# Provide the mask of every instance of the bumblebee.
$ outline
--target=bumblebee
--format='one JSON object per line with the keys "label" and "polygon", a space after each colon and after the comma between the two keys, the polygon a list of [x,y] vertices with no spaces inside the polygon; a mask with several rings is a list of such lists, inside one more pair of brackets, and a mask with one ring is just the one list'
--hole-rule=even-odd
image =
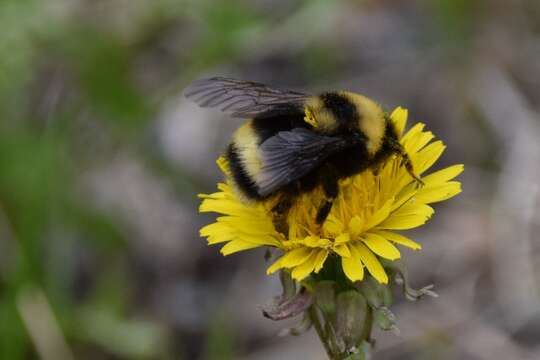
{"label": "bumblebee", "polygon": [[320,205],[315,220],[318,225],[322,225],[327,217],[339,190],[338,181],[369,169],[375,169],[393,154],[400,156],[407,171],[417,182],[423,183],[415,174],[410,159],[399,142],[396,131],[389,117],[377,103],[363,95],[346,91],[329,91],[316,96],[294,91],[272,89],[263,84],[222,77],[215,77],[195,81],[185,89],[185,96],[203,107],[215,107],[234,116],[248,119],[234,134],[225,154],[232,176],[233,185],[245,199],[258,202],[278,198],[272,210],[275,228],[286,235],[287,231],[286,217],[297,196],[321,186],[326,197]]}

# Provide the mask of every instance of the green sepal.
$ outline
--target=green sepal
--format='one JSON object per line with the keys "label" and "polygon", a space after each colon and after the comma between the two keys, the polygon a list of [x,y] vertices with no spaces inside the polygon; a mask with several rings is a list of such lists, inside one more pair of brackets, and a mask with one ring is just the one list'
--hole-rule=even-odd
{"label": "green sepal", "polygon": [[384,306],[389,307],[392,303],[392,295],[390,289],[388,285],[381,284],[371,277],[367,277],[364,281],[356,283],[356,287],[363,295],[366,299],[368,303],[371,307],[375,309]]}
{"label": "green sepal", "polygon": [[324,314],[327,319],[334,319],[336,311],[336,282],[328,280],[324,280],[319,282],[314,285],[314,289],[315,303],[318,307]]}
{"label": "green sepal", "polygon": [[369,342],[365,340],[361,342],[359,347],[354,349],[350,354],[346,356],[343,360],[370,360],[371,358],[371,350],[372,346]]}
{"label": "green sepal", "polygon": [[295,280],[291,278],[290,272],[286,270],[281,270],[279,273],[280,282],[282,287],[282,298],[289,298],[293,297],[296,293],[296,284]]}
{"label": "green sepal", "polygon": [[364,334],[364,327],[368,309],[367,308],[367,300],[357,290],[350,290],[339,293],[337,296],[336,323],[336,329],[337,337],[343,339],[346,349],[351,349],[359,342]]}

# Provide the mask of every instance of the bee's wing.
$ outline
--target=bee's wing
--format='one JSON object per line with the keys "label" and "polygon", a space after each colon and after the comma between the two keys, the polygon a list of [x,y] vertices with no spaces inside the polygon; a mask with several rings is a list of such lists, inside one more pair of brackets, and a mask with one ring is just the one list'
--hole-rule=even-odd
{"label": "bee's wing", "polygon": [[277,110],[285,112],[303,110],[303,102],[310,96],[299,92],[273,89],[259,83],[244,81],[222,77],[212,77],[214,78],[203,79],[195,81],[188,86],[184,92],[185,96],[195,102],[202,107],[215,107],[236,117],[248,118]]}
{"label": "bee's wing", "polygon": [[259,190],[258,191],[261,196],[266,196],[288,184],[306,175],[318,166],[331,155],[347,146],[347,141],[338,137],[331,137],[318,134],[303,128],[297,128],[290,131],[286,131],[280,132],[269,138],[260,145],[259,153],[262,164],[260,173],[256,177],[256,184]]}

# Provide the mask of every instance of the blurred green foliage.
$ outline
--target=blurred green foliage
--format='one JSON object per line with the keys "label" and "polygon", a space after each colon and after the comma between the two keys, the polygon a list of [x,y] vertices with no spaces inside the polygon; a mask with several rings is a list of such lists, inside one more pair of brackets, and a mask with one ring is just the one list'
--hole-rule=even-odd
{"label": "blurred green foliage", "polygon": [[[137,281],[130,273],[129,251],[123,224],[97,208],[80,192],[79,181],[82,173],[103,161],[119,146],[144,154],[142,147],[148,145],[145,137],[159,102],[137,78],[137,64],[152,45],[147,40],[160,36],[176,23],[183,21],[201,32],[185,58],[179,53],[169,55],[178,59],[161,89],[176,88],[195,73],[232,57],[239,52],[247,28],[263,26],[264,18],[258,17],[243,1],[178,1],[73,3],[69,1],[5,0],[0,3],[0,121],[0,222],[3,252],[0,256],[0,359],[21,359],[33,356],[34,351],[17,306],[17,294],[29,285],[44,289],[69,345],[86,353],[99,352],[125,358],[161,358],[165,353],[167,335],[159,322],[133,319],[128,313],[135,301],[133,287]],[[77,257],[81,249],[94,255],[105,266],[92,275],[91,285],[80,284],[80,268]],[[227,341],[212,337],[210,348],[227,351]],[[128,23],[122,22],[123,11],[131,17]]]}
{"label": "blurred green foliage", "polygon": [[234,337],[235,331],[231,325],[232,321],[225,311],[214,314],[213,318],[209,326],[208,338],[206,348],[207,353],[205,357],[208,360],[230,360],[235,359],[238,354],[238,348]]}
{"label": "blurred green foliage", "polygon": [[[40,113],[40,105],[49,94],[48,84],[36,84],[42,66],[52,61],[57,51],[64,57],[59,61],[65,66],[72,66],[76,76],[80,77],[85,99],[93,109],[104,110],[109,118],[124,120],[132,128],[138,123],[134,120],[147,118],[142,98],[129,81],[127,62],[128,57],[122,46],[104,34],[89,36],[98,30],[78,31],[79,25],[58,19],[50,3],[38,1],[2,1],[0,5],[0,25],[3,35],[0,40],[0,204],[1,222],[4,246],[10,251],[0,255],[3,264],[0,280],[0,310],[2,326],[0,332],[0,359],[25,359],[33,352],[16,306],[17,296],[21,289],[30,284],[44,289],[52,303],[54,310],[62,325],[73,324],[73,332],[66,332],[65,336],[71,338],[81,331],[81,307],[93,309],[92,304],[78,304],[73,297],[76,263],[72,260],[75,241],[86,238],[90,246],[99,248],[99,244],[125,244],[118,241],[120,235],[107,217],[98,213],[81,199],[77,199],[74,183],[74,165],[77,161],[70,146],[73,142],[73,126],[63,124],[62,120],[72,121],[77,115],[74,104],[69,104],[68,112]],[[124,247],[108,248],[120,255]],[[67,230],[73,233],[67,237],[60,234]],[[39,92],[34,100],[30,95],[32,91]],[[125,337],[133,331],[122,331]],[[110,300],[104,307],[111,309]],[[36,85],[46,89],[33,89]],[[100,317],[93,317],[95,323]]]}
{"label": "blurred green foliage", "polygon": [[434,20],[439,27],[439,31],[437,39],[443,39],[447,42],[461,48],[467,45],[476,22],[478,19],[478,12],[482,6],[483,0],[474,1],[462,0],[436,0],[426,2],[426,5],[431,6],[434,11]]}

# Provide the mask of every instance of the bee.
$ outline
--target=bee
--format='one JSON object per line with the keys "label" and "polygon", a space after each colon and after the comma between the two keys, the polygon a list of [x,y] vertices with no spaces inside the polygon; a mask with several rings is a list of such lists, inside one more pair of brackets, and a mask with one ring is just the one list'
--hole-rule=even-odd
{"label": "bee", "polygon": [[232,116],[249,119],[236,130],[225,154],[232,176],[232,184],[246,200],[258,202],[276,199],[272,209],[274,225],[278,231],[287,234],[287,214],[299,194],[309,192],[320,186],[325,196],[317,211],[315,221],[320,227],[330,213],[334,199],[338,196],[340,180],[370,169],[374,170],[394,154],[401,157],[401,162],[413,179],[422,184],[421,179],[415,174],[411,160],[399,142],[397,133],[389,116],[377,103],[363,95],[347,91],[332,91],[311,95],[295,91],[274,89],[260,83],[245,81],[222,77],[213,77],[195,81],[186,88],[184,95],[202,107],[216,107]]}

